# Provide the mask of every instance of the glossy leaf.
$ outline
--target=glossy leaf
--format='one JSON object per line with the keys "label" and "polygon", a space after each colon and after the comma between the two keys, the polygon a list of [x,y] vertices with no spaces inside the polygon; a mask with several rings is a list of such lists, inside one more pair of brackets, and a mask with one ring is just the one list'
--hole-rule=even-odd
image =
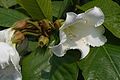
{"label": "glossy leaf", "polygon": [[38,42],[30,41],[29,42],[29,50],[34,51],[38,46]]}
{"label": "glossy leaf", "polygon": [[49,64],[49,61],[48,61],[50,57],[50,53],[49,55],[48,51],[44,52],[46,51],[40,48],[37,48],[35,51],[28,56],[23,59],[22,64],[22,68],[23,80],[44,80],[42,75],[43,73],[47,73],[46,69],[47,71],[47,68],[49,72],[49,66],[50,68]]}
{"label": "glossy leaf", "polygon": [[[79,66],[82,71],[83,75],[85,79],[86,80],[120,80],[120,64],[119,59],[120,61],[120,45],[119,47],[120,43],[119,44],[120,40],[120,39],[115,38],[114,36],[109,33],[110,34],[106,33],[108,34],[106,35],[108,39],[108,41],[106,45],[96,48],[92,48],[91,51],[87,57],[81,61],[80,60]],[[114,43],[113,41],[114,38]]]}
{"label": "glossy leaf", "polygon": [[0,22],[0,26],[9,27],[11,27],[15,22],[23,19],[27,19],[28,17],[25,15],[15,10],[9,9],[0,8],[0,20],[1,18]]}
{"label": "glossy leaf", "polygon": [[62,1],[54,1],[52,2],[53,8],[53,16],[58,17],[56,18],[60,18],[68,7],[70,5],[71,1],[72,0],[66,0]]}
{"label": "glossy leaf", "polygon": [[61,58],[59,58],[55,56],[51,56],[51,55],[50,51],[42,48],[43,49],[38,48],[37,50],[36,48],[36,51],[32,53],[28,56],[23,59],[22,64],[22,68],[23,80],[77,80],[78,73],[79,69],[76,63],[76,61],[78,61],[80,57],[78,55],[69,53],[71,55],[66,55],[65,57]]}
{"label": "glossy leaf", "polygon": [[17,1],[29,14],[35,19],[42,19],[47,18],[51,20],[52,16],[52,11],[51,4],[51,0],[17,0]]}
{"label": "glossy leaf", "polygon": [[17,4],[16,1],[17,0],[0,0],[0,6],[7,8],[8,8]]}
{"label": "glossy leaf", "polygon": [[111,0],[96,0],[92,1],[80,7],[83,11],[85,11],[90,8],[93,8],[95,6],[100,7],[104,13],[105,15],[105,20],[104,24],[106,28],[112,32],[116,37],[120,38],[120,6],[116,3]]}
{"label": "glossy leaf", "polygon": [[77,80],[79,69],[77,64],[77,60],[78,62],[80,58],[80,54],[79,51],[73,50],[71,50],[67,52],[65,56],[60,58],[55,56],[52,57],[50,63],[51,61],[51,66],[52,64],[51,69],[50,76],[50,80]]}
{"label": "glossy leaf", "polygon": [[60,13],[61,6],[63,3],[63,1],[54,1],[52,2],[53,8],[53,16],[56,17],[60,17],[61,15],[60,16],[61,11]]}

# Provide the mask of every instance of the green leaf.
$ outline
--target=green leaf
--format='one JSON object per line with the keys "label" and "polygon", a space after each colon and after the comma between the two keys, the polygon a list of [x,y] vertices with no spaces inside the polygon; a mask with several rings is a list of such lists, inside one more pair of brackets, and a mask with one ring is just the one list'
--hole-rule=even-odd
{"label": "green leaf", "polygon": [[120,38],[120,14],[116,15],[110,16],[107,18],[106,19],[106,20],[104,24],[105,27],[113,33],[116,37]]}
{"label": "green leaf", "polygon": [[22,68],[23,80],[45,80],[43,78],[43,74],[45,74],[46,73],[47,75],[47,69],[49,71],[50,66],[49,61],[49,60],[51,56],[51,54],[47,52],[49,52],[49,50],[48,50],[45,52],[46,49],[41,48],[37,48],[35,51],[28,56],[23,59],[22,64]]}
{"label": "green leaf", "polygon": [[70,5],[71,1],[72,0],[66,0],[62,1],[54,1],[52,2],[53,8],[53,16],[58,17],[56,18],[60,18],[68,7]]}
{"label": "green leaf", "polygon": [[16,22],[23,19],[27,19],[28,17],[25,15],[15,10],[9,9],[0,8],[0,20],[1,18],[0,22],[0,26],[9,27],[10,27]]}
{"label": "green leaf", "polygon": [[92,1],[82,6],[81,5],[81,9],[85,11],[90,8],[93,8],[95,6],[100,7],[104,13],[105,15],[105,20],[104,24],[106,28],[112,32],[116,37],[120,38],[120,6],[116,3],[111,0],[95,0],[93,1]]}
{"label": "green leaf", "polygon": [[77,65],[77,60],[78,62],[80,58],[80,54],[79,51],[74,50],[71,50],[67,51],[67,52],[65,56],[60,58],[55,56],[54,55],[51,59],[51,66],[52,64],[51,69],[50,76],[50,80],[77,80],[79,69]]}
{"label": "green leaf", "polygon": [[25,8],[28,13],[35,19],[42,19],[46,18],[51,20],[52,16],[52,11],[51,4],[51,0],[17,0],[18,3],[24,8]]}
{"label": "green leaf", "polygon": [[7,8],[8,8],[17,4],[16,1],[17,0],[0,0],[0,6]]}
{"label": "green leaf", "polygon": [[32,53],[28,56],[23,59],[22,64],[22,68],[23,80],[77,80],[78,74],[79,69],[76,62],[77,61],[79,60],[80,56],[78,56],[78,53],[75,54],[74,55],[72,51],[71,53],[69,52],[65,57],[59,58],[55,56],[51,56],[50,50],[49,50],[45,48],[37,48],[35,52]]}
{"label": "green leaf", "polygon": [[[105,45],[101,47],[97,48],[92,48],[89,54],[86,58],[81,61],[80,60],[79,66],[82,71],[83,71],[83,75],[85,79],[86,80],[120,80],[120,60],[119,62],[120,58],[120,46],[119,41],[120,43],[120,39],[118,39],[114,37],[112,36],[114,35],[109,34],[107,34],[111,36],[108,36],[108,43]],[[113,40],[111,40],[111,38],[114,39],[114,43]]]}
{"label": "green leaf", "polygon": [[[60,11],[61,7],[61,6],[63,3],[63,1],[54,1],[52,2],[53,8],[53,16],[56,17],[61,17]],[[62,12],[61,11],[61,13],[62,13]]]}
{"label": "green leaf", "polygon": [[38,47],[38,42],[33,41],[29,41],[29,48],[32,52],[33,51]]}

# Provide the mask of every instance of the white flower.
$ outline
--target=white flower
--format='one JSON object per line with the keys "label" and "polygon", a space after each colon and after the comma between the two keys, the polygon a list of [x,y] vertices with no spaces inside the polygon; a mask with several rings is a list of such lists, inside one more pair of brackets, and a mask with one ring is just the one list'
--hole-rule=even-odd
{"label": "white flower", "polygon": [[72,12],[68,12],[67,15],[66,21],[64,23],[61,27],[60,30],[60,43],[52,48],[52,52],[53,51],[55,55],[59,57],[64,56],[64,55],[68,49],[77,49],[81,51],[81,59],[85,57],[89,53],[90,49],[90,45],[91,46],[95,47],[96,46],[98,47],[104,45],[104,44],[107,40],[105,36],[103,36],[104,31],[105,31],[103,26],[99,26],[104,22],[104,15],[100,8],[96,7],[93,8],[88,10],[84,13],[78,14],[78,15]]}
{"label": "white flower", "polygon": [[11,39],[15,31],[16,30],[12,30],[10,27],[9,29],[7,29],[0,31],[0,80],[22,80],[22,76],[21,76],[19,63],[20,59],[19,55],[15,48],[15,46],[16,45],[12,44]]}

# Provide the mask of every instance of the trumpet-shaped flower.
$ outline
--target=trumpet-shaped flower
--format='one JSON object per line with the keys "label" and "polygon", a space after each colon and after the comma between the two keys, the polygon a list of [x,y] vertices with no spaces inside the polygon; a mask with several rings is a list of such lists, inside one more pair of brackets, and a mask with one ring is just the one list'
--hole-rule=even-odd
{"label": "trumpet-shaped flower", "polygon": [[78,14],[78,15],[72,12],[68,12],[67,15],[67,17],[64,23],[60,28],[60,42],[59,44],[52,47],[52,51],[55,52],[53,53],[59,57],[64,56],[64,55],[68,49],[77,49],[81,51],[81,58],[83,58],[88,54],[90,50],[90,46],[97,47],[102,46],[107,40],[105,36],[103,36],[104,31],[105,31],[103,26],[99,26],[104,22],[104,15],[100,8],[96,7],[93,8],[88,10],[84,13]]}
{"label": "trumpet-shaped flower", "polygon": [[15,30],[13,30],[10,28],[8,29],[7,29],[0,31],[0,80],[22,80],[22,75],[21,77],[19,62],[20,58],[18,52],[16,50],[14,45],[12,44],[11,39],[12,35],[14,34]]}

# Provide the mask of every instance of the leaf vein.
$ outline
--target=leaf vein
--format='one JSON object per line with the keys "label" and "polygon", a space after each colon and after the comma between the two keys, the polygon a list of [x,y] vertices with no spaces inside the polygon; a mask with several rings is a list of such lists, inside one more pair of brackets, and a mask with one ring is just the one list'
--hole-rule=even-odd
{"label": "leaf vein", "polygon": [[117,69],[117,68],[114,63],[114,62],[109,54],[107,49],[103,46],[103,48],[108,57],[108,58],[113,66],[113,67],[117,74],[119,79],[120,79],[120,74]]}

